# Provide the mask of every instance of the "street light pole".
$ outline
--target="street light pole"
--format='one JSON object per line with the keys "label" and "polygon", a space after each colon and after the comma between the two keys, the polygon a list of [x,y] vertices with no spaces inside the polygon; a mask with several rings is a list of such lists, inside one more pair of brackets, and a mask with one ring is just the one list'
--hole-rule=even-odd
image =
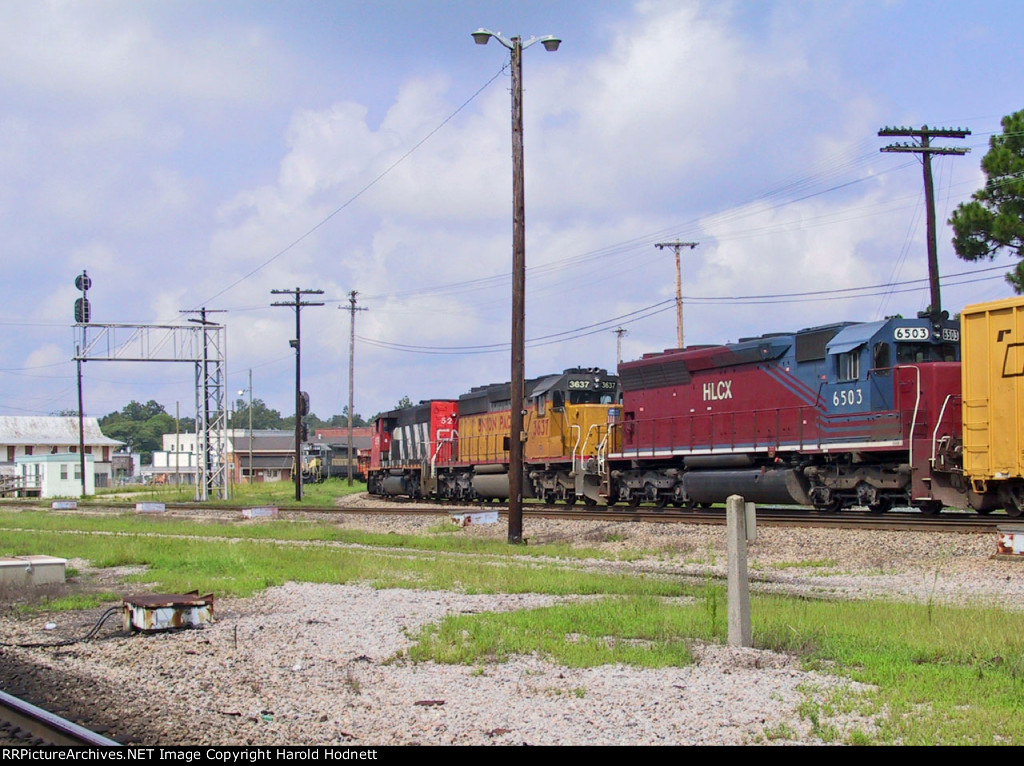
{"label": "street light pole", "polygon": [[[252,391],[252,369],[248,370],[248,388],[247,390],[249,395],[248,412],[248,456],[249,460],[248,467],[248,484],[252,485],[253,467],[253,458],[252,415],[253,392]],[[244,389],[243,391],[239,391],[239,395],[245,393]]]}
{"label": "street light pole", "polygon": [[271,294],[291,294],[295,297],[292,302],[279,302],[270,304],[274,306],[289,306],[294,308],[296,317],[296,337],[288,342],[295,351],[295,422],[294,469],[295,495],[296,501],[301,501],[303,493],[301,450],[302,440],[302,418],[306,414],[304,404],[309,398],[302,395],[300,374],[301,366],[301,325],[300,320],[301,308],[308,306],[323,306],[322,302],[302,301],[301,296],[313,294],[317,295],[323,294],[323,290],[315,289],[303,289],[297,287],[293,290],[271,290]]}
{"label": "street light pole", "polygon": [[471,35],[477,44],[484,45],[493,37],[511,51],[512,109],[513,209],[512,321],[509,464],[509,493],[508,542],[514,544],[523,543],[522,520],[524,421],[525,375],[525,213],[522,102],[522,50],[539,41],[549,51],[557,50],[561,40],[553,36],[534,37],[524,43],[520,37],[505,38],[502,34],[480,28]]}

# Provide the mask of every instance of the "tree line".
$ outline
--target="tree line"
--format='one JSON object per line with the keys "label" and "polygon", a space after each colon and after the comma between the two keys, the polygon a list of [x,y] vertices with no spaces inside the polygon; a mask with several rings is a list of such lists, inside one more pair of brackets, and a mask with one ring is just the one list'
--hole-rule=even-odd
{"label": "tree line", "polygon": [[[192,417],[176,418],[168,413],[164,406],[153,400],[143,403],[133,400],[119,410],[99,418],[99,424],[104,435],[123,442],[131,452],[140,454],[143,462],[151,461],[153,452],[161,450],[163,434],[195,433],[197,421]],[[252,399],[252,430],[294,430],[295,414],[285,416],[273,408],[269,408],[262,399]],[[303,422],[311,432],[321,428],[348,428],[348,409],[347,404],[340,413],[323,420],[313,413],[303,417]],[[249,430],[250,405],[247,399],[239,398],[229,410],[227,426],[231,429]],[[364,427],[370,425],[380,413],[367,420],[357,413],[353,413],[353,427]],[[407,395],[398,403],[397,408],[412,405]],[[77,417],[77,410],[60,412],[56,414]]]}

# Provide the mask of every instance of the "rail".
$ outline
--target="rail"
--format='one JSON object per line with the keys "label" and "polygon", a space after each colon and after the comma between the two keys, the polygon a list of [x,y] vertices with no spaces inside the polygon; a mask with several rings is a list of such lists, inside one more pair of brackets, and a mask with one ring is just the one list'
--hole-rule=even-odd
{"label": "rail", "polygon": [[83,727],[4,692],[0,692],[0,719],[6,720],[50,744],[59,746],[120,747],[121,743],[102,736]]}

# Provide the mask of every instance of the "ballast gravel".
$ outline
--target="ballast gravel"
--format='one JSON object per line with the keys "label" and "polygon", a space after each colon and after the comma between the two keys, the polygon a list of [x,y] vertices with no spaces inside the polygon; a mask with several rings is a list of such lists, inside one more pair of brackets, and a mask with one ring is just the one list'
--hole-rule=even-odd
{"label": "ballast gravel", "polygon": [[[615,665],[586,669],[565,668],[536,655],[466,666],[411,662],[403,653],[418,629],[453,614],[517,610],[559,603],[559,598],[537,595],[484,595],[400,589],[377,590],[361,585],[287,584],[246,599],[218,599],[215,623],[201,630],[112,638],[55,649],[0,649],[2,664],[19,669],[15,679],[0,667],[0,686],[11,689],[47,679],[57,697],[82,693],[103,699],[99,719],[112,737],[146,744],[287,745],[324,744],[373,745],[658,745],[822,744],[819,732],[831,730],[830,743],[846,742],[851,732],[872,733],[872,721],[843,713],[810,721],[800,710],[833,694],[855,695],[864,690],[845,679],[803,670],[798,658],[766,651],[697,644],[691,666],[654,670]],[[991,559],[995,536],[946,533],[924,534],[762,527],[748,550],[754,589],[850,598],[882,596],[908,600],[991,601],[1013,609],[1024,608],[1024,572],[1017,563]],[[646,555],[626,563],[595,559],[571,565],[650,572],[651,576],[707,578],[725,575],[724,528],[662,523],[528,520],[524,527],[531,542],[562,542],[609,551],[639,549]],[[60,613],[23,618],[6,609],[0,620],[0,642],[12,643],[80,635],[96,614]],[[438,516],[387,516],[346,515],[337,522],[352,529],[420,533],[438,525]],[[502,524],[462,529],[458,534],[505,537]]]}

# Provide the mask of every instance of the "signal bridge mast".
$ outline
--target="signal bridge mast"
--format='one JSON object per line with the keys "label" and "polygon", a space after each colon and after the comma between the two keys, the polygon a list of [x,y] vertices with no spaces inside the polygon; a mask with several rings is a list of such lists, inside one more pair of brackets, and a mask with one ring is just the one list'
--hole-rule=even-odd
{"label": "signal bridge mast", "polygon": [[[230,497],[226,458],[227,443],[226,422],[226,326],[207,320],[207,314],[216,312],[204,308],[194,313],[201,314],[196,326],[180,325],[152,325],[96,324],[90,322],[89,304],[83,295],[76,307],[75,328],[81,332],[81,342],[77,344],[74,359],[78,364],[88,361],[153,362],[191,363],[195,365],[196,403],[196,432],[203,453],[196,482],[196,501],[206,501],[215,493],[222,499]],[[82,405],[80,393],[79,413],[81,418]]]}

